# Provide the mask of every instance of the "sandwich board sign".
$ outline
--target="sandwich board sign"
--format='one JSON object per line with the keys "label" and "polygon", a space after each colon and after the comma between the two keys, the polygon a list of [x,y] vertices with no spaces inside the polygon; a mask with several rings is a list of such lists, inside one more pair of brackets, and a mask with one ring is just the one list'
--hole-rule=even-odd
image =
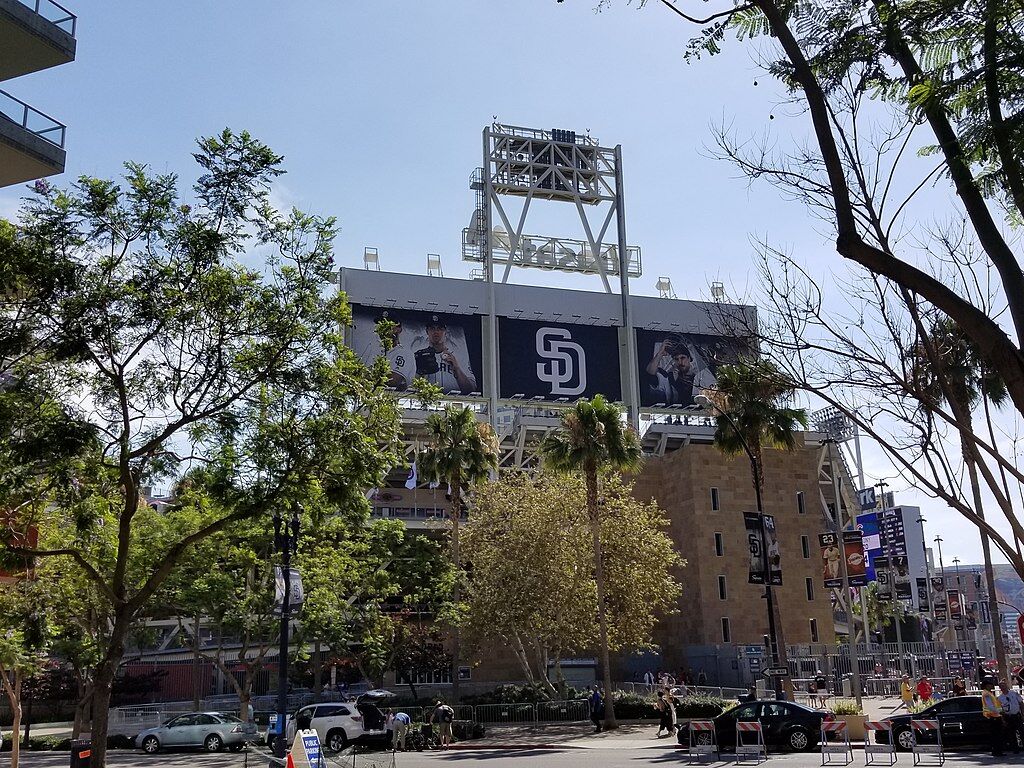
{"label": "sandwich board sign", "polygon": [[322,750],[318,735],[315,730],[301,730],[296,732],[288,762],[288,768],[324,768],[325,764]]}

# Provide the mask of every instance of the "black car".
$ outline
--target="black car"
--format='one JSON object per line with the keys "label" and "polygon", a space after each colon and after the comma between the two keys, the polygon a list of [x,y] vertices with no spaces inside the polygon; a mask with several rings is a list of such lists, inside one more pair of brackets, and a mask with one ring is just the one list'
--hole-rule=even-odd
{"label": "black car", "polygon": [[[782,747],[794,751],[812,750],[819,744],[822,721],[834,717],[831,713],[821,710],[815,710],[793,702],[768,700],[740,704],[714,718],[718,746],[724,751],[734,750],[736,743],[736,721],[761,721],[765,742],[769,749]],[[710,744],[710,732],[695,732],[694,738],[696,744]],[[684,746],[689,746],[689,733],[686,727],[679,729],[678,742]],[[745,743],[752,740],[751,734],[744,737]]]}
{"label": "black car", "polygon": [[[911,719],[928,719],[937,720],[941,731],[943,747],[954,749],[960,747],[989,747],[991,743],[990,728],[982,713],[982,697],[977,695],[946,698],[918,713],[889,716],[884,720],[891,723],[893,736],[897,750],[910,751],[915,743],[911,729]],[[935,744],[937,740],[936,732],[932,730],[917,733],[918,741],[923,744]],[[889,737],[886,731],[875,731],[876,743],[889,744]],[[1018,746],[1024,747],[1018,734]]]}

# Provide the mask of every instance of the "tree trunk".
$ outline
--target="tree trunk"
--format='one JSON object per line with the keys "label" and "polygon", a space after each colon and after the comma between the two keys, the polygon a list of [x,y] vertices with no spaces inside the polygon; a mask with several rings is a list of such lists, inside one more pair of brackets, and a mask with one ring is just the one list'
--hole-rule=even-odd
{"label": "tree trunk", "polygon": [[322,697],[322,653],[320,640],[315,640],[312,656],[313,672],[313,699],[314,703],[320,702]]}
{"label": "tree trunk", "polygon": [[608,628],[605,600],[605,589],[603,565],[603,550],[601,540],[600,517],[597,494],[597,472],[595,467],[585,469],[588,515],[589,513],[595,565],[595,578],[598,608],[600,659],[602,666],[605,708],[604,728],[608,730],[618,728],[614,712],[613,691],[610,663]]}
{"label": "tree trunk", "polygon": [[13,716],[12,727],[12,747],[10,764],[12,768],[18,768],[20,756],[20,752],[21,734],[20,730],[22,717],[22,712],[20,696],[22,681],[22,673],[15,671],[13,675],[14,680],[13,689],[9,690],[9,697]]}
{"label": "tree trunk", "polygon": [[194,617],[193,632],[193,711],[200,711],[201,707],[201,696],[200,689],[201,667],[200,640],[200,617],[198,614]]}
{"label": "tree trunk", "polygon": [[107,645],[106,654],[96,668],[93,681],[91,738],[92,742],[90,768],[105,768],[106,760],[109,714],[113,682],[124,651],[124,643],[130,623],[131,616],[127,609],[122,606],[115,611],[115,617]]}
{"label": "tree trunk", "polygon": [[[462,505],[461,488],[461,477],[457,471],[451,479],[452,485],[451,517],[452,521],[451,549],[452,559],[456,571],[452,597],[457,611],[461,600],[461,586],[462,580],[459,537]],[[458,703],[460,695],[459,671],[461,650],[461,629],[457,620],[453,628],[452,645],[451,681],[452,685],[452,704]]]}

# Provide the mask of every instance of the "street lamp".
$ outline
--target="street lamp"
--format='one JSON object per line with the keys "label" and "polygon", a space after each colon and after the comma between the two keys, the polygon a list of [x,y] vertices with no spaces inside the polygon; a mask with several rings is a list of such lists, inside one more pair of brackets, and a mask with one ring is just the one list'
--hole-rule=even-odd
{"label": "street lamp", "polygon": [[952,619],[951,608],[949,604],[947,585],[945,577],[944,563],[941,545],[943,541],[942,537],[937,535],[934,540],[937,546],[938,551],[943,593],[946,597],[946,621],[947,629],[953,629],[955,646],[958,651],[960,647],[959,640],[959,636],[955,629]]}
{"label": "street lamp", "polygon": [[294,510],[290,521],[285,521],[278,510],[273,515],[275,549],[281,556],[281,568],[284,585],[280,632],[278,668],[277,739],[274,745],[274,755],[279,758],[285,758],[287,754],[286,733],[287,703],[291,584],[290,579],[291,556],[297,551],[297,543],[300,531],[299,506]]}
{"label": "street lamp", "polygon": [[[705,395],[701,394],[694,399],[697,404],[712,408],[724,417],[733,429],[750,461],[753,483],[755,491],[757,512],[760,520],[760,539],[763,567],[763,576],[767,605],[769,634],[771,645],[772,664],[776,667],[780,665],[778,637],[774,613],[774,598],[772,586],[767,540],[764,523],[764,514],[761,490],[757,481],[758,477],[757,461],[744,436],[731,416]],[[776,700],[783,700],[782,677],[774,676]]]}
{"label": "street lamp", "polygon": [[[954,557],[952,561],[954,565],[956,574],[956,580],[958,596],[958,601],[960,612],[963,640],[965,644],[969,643],[966,633],[966,623],[964,619],[964,600],[965,596],[963,590],[960,573],[959,565],[961,561],[958,557]],[[952,621],[952,611],[950,611],[950,618]],[[957,632],[958,639],[961,633]],[[954,622],[954,630],[956,631],[955,626]]]}

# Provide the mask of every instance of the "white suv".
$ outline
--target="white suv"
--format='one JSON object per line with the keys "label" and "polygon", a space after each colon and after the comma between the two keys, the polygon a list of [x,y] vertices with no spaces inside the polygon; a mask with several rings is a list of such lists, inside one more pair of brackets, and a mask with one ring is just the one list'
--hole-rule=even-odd
{"label": "white suv", "polygon": [[351,742],[363,737],[385,737],[384,716],[374,702],[381,701],[392,696],[389,692],[376,690],[362,695],[354,702],[313,704],[302,707],[288,719],[286,731],[287,744],[291,744],[294,739],[297,721],[310,718],[310,728],[316,731],[325,751],[340,752]]}

